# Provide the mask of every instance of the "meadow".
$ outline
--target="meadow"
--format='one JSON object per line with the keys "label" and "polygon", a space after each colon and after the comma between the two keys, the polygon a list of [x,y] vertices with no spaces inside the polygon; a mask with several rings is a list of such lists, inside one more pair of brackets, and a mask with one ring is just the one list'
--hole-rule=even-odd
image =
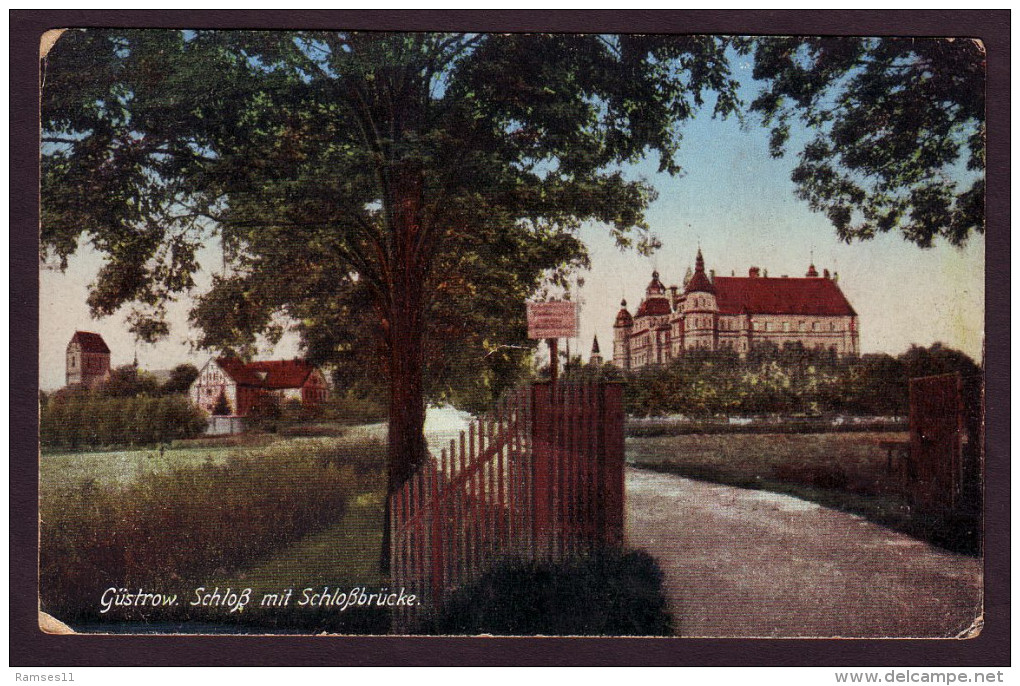
{"label": "meadow", "polygon": [[[384,582],[379,570],[384,482],[384,445],[374,433],[353,431],[348,436],[281,438],[253,445],[198,443],[197,447],[42,455],[40,471],[40,584],[42,609],[71,624],[102,631],[102,625],[174,624],[185,630],[188,622],[254,625],[266,630],[295,628],[333,631],[386,633],[388,619],[383,612],[349,610],[343,613],[287,608],[260,608],[257,601],[240,613],[217,607],[189,606],[196,588],[251,588],[253,597],[287,588],[328,587],[377,586]],[[108,587],[179,595],[173,607],[114,607],[104,612],[100,598]]]}

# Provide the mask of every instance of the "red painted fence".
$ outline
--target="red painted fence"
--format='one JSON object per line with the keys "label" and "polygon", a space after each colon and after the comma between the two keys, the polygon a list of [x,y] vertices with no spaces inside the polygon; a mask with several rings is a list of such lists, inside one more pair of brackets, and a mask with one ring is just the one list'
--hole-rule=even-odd
{"label": "red painted fence", "polygon": [[[391,551],[391,587],[407,589],[421,598],[420,608],[438,608],[449,591],[469,583],[502,557],[560,559],[600,545],[623,542],[623,467],[624,461],[622,385],[602,382],[537,383],[517,389],[499,402],[494,410],[474,422],[390,497],[392,546]],[[397,626],[407,626],[413,611],[397,618]]]}

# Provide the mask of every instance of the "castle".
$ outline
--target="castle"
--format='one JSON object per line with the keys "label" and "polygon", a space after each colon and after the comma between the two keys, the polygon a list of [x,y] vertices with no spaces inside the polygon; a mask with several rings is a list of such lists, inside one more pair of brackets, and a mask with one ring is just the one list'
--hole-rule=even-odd
{"label": "castle", "polygon": [[624,299],[615,320],[613,362],[618,367],[626,370],[667,363],[693,350],[733,351],[744,357],[754,346],[772,344],[779,348],[789,343],[803,345],[805,349],[829,351],[841,356],[859,354],[858,316],[838,285],[838,275],[830,275],[827,269],[821,277],[812,263],[804,278],[771,277],[752,266],[747,277],[716,277],[713,272],[706,274],[703,257],[699,248],[694,271],[685,281],[683,293],[675,286],[666,289],[655,270],[635,316],[631,316]]}

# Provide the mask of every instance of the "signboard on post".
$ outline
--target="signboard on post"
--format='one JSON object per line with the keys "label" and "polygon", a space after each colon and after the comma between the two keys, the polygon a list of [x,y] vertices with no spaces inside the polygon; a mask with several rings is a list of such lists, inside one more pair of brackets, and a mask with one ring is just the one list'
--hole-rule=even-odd
{"label": "signboard on post", "polygon": [[527,302],[528,337],[532,339],[547,339],[572,338],[577,336],[577,303],[569,301],[551,301],[549,302]]}

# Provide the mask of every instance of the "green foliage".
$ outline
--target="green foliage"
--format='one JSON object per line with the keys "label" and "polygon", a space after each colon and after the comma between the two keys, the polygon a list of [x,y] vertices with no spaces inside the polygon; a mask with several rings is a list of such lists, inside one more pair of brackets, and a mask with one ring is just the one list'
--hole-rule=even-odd
{"label": "green foliage", "polygon": [[212,411],[212,414],[218,416],[226,416],[232,414],[232,410],[224,391],[221,389],[218,397]]}
{"label": "green foliage", "polygon": [[[102,485],[91,480],[51,493],[41,501],[40,580],[42,609],[65,619],[102,618],[97,600],[105,588],[120,587],[186,594],[195,586],[253,563],[307,535],[341,521],[349,494],[383,490],[384,448],[378,441],[338,446],[331,442],[303,442],[299,445],[281,445],[233,453],[224,461],[147,473],[125,486]],[[149,609],[127,610],[130,619],[144,618]]]}
{"label": "green foliage", "polygon": [[596,636],[673,636],[673,625],[662,590],[662,574],[655,560],[645,552],[608,549],[579,558],[557,563],[510,560],[497,566],[467,587],[453,593],[436,616],[426,621],[420,631],[425,634]]}
{"label": "green foliage", "polygon": [[830,354],[806,350],[801,346],[787,346],[783,349],[758,348],[742,360],[735,355],[700,353],[688,354],[663,367],[644,368],[622,375],[626,381],[625,402],[627,414],[634,416],[656,416],[678,414],[693,417],[778,414],[783,415],[816,415],[826,413],[886,416],[907,416],[909,409],[909,378],[959,371],[966,382],[966,405],[970,412],[980,407],[981,368],[966,355],[936,343],[929,348],[914,347],[898,357],[881,354],[871,354],[856,358],[836,358]]}
{"label": "green foliage", "polygon": [[97,385],[96,389],[101,395],[112,398],[136,397],[142,395],[154,396],[160,394],[160,384],[157,378],[151,374],[132,365],[124,365],[110,371],[109,377]]}
{"label": "green foliage", "polygon": [[203,432],[206,426],[205,415],[192,405],[185,396],[147,397],[106,397],[103,393],[56,393],[41,410],[40,423],[40,441],[43,446],[77,449],[87,447],[96,448],[123,445],[153,445],[196,436]]}
{"label": "green foliage", "polygon": [[387,412],[385,403],[376,396],[364,396],[351,392],[347,393],[331,395],[327,401],[320,406],[320,413],[322,418],[348,424],[368,424],[386,422]]}
{"label": "green foliage", "polygon": [[602,36],[598,35],[88,30],[67,31],[48,54],[43,98],[43,255],[65,261],[85,235],[107,260],[88,300],[97,315],[134,303],[133,332],[146,339],[163,335],[166,298],[192,288],[197,247],[214,236],[221,242],[231,275],[217,277],[191,316],[202,330],[201,346],[250,353],[260,333],[276,341],[286,324],[296,325],[312,362],[333,362],[372,384],[381,376],[397,389],[391,402],[420,411],[390,412],[395,453],[414,462],[426,398],[444,400],[460,390],[494,397],[519,374],[533,345],[526,337],[523,302],[544,284],[565,285],[568,273],[588,263],[577,229],[586,219],[606,224],[620,245],[655,246],[642,214],[655,193],[645,182],[626,180],[619,167],[648,153],[658,154],[661,170],[678,173],[679,127],[707,102],[720,117],[734,113],[738,99],[725,54],[727,39],[707,36]]}
{"label": "green foliage", "polygon": [[929,248],[939,236],[954,245],[962,245],[972,232],[984,232],[985,98],[985,52],[979,40],[948,38],[765,37],[740,41],[740,50],[754,53],[754,77],[766,83],[751,106],[772,129],[772,155],[782,156],[788,144],[793,120],[800,119],[814,134],[799,153],[799,163],[791,175],[800,197],[808,201],[813,210],[825,213],[843,240],[868,239],[881,232],[898,231],[909,241]]}
{"label": "green foliage", "polygon": [[170,376],[161,386],[160,391],[163,395],[186,394],[189,390],[191,385],[199,374],[199,370],[192,364],[185,363],[177,366],[172,370]]}

